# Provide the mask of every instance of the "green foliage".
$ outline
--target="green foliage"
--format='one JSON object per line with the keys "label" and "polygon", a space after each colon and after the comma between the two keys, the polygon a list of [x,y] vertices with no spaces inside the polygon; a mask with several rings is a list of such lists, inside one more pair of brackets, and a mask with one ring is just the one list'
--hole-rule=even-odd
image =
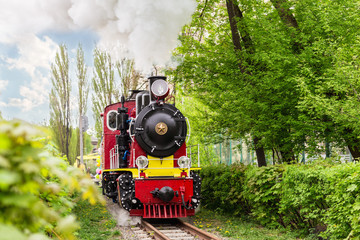
{"label": "green foliage", "polygon": [[[101,200],[96,188],[90,179],[82,174],[79,170],[69,166],[65,159],[55,157],[49,152],[56,152],[56,149],[47,143],[47,138],[35,127],[22,122],[15,121],[11,122],[7,122],[1,121],[0,126],[0,225],[2,236],[6,236],[10,239],[44,239],[48,239],[48,236],[63,239],[74,239],[73,233],[78,227],[74,217],[70,213],[73,206],[73,197],[76,192],[81,193],[83,199],[87,199],[91,204]],[[44,150],[45,145],[48,151]]]}
{"label": "green foliage", "polygon": [[215,209],[220,211],[231,212],[237,215],[250,212],[249,206],[244,198],[243,193],[244,180],[245,178],[244,173],[245,165],[215,165],[203,168],[201,172],[202,182],[202,195],[203,199],[202,204],[208,208]]}
{"label": "green foliage", "polygon": [[327,204],[325,200],[328,193],[328,180],[322,171],[327,167],[321,164],[317,163],[315,164],[302,166],[298,165],[289,166],[287,167],[281,182],[282,186],[282,196],[279,211],[283,216],[284,225],[297,229],[303,229],[305,233],[311,231],[324,229],[324,225],[322,221]]}
{"label": "green foliage", "polygon": [[258,167],[237,165],[229,166],[222,165],[205,167],[200,174],[203,180],[202,189],[203,205],[207,208],[242,216],[250,215],[263,225],[271,227],[284,227],[296,230],[302,234],[316,233],[325,238],[333,239],[356,238],[360,237],[360,222],[359,218],[360,210],[360,165],[355,163],[341,164],[331,160],[320,160],[308,165],[279,165],[257,168]]}
{"label": "green foliage", "polygon": [[116,220],[112,218],[111,214],[107,211],[106,206],[101,204],[89,205],[87,201],[80,200],[82,201],[77,202],[74,208],[73,212],[77,217],[80,225],[80,229],[75,233],[78,239],[100,240],[105,239],[119,239],[120,232],[116,230]]}
{"label": "green foliage", "polygon": [[[76,159],[80,154],[79,144],[79,132],[80,134],[79,128],[71,128],[71,132],[72,132],[70,139],[69,150],[69,161],[70,163],[74,163]],[[91,138],[92,137],[85,132],[84,133],[84,153],[85,155],[90,153],[92,149]],[[51,140],[55,140],[56,136],[53,130],[49,132],[50,138]],[[55,148],[59,150],[59,146],[56,142],[56,144]]]}
{"label": "green foliage", "polygon": [[326,202],[328,206],[324,215],[324,222],[327,226],[327,231],[322,235],[334,239],[346,238],[347,237],[356,239],[360,237],[360,221],[359,217],[360,211],[360,198],[359,200],[360,192],[360,175],[359,177],[360,168],[359,164],[350,163],[352,164],[338,165],[324,172],[329,181],[328,190],[329,193],[326,197]]}
{"label": "green foliage", "polygon": [[94,115],[95,125],[95,129],[98,139],[102,138],[101,137],[102,129],[102,122],[101,113],[103,113],[105,107],[110,104],[116,102],[120,101],[120,94],[117,88],[118,86],[115,79],[114,70],[115,65],[114,64],[109,53],[102,51],[98,49],[95,49],[94,54],[94,72],[92,80],[92,88],[94,92],[92,95],[92,108]]}
{"label": "green foliage", "polygon": [[283,224],[281,216],[279,213],[279,204],[281,197],[281,176],[284,170],[283,165],[276,165],[274,166],[264,167],[258,168],[249,166],[245,173],[246,178],[244,186],[244,193],[243,193],[248,200],[252,209],[252,214],[260,223],[264,225],[275,226],[279,226],[279,224]]}
{"label": "green foliage", "polygon": [[[227,237],[224,239],[235,239],[258,240],[282,240],[299,239],[296,232],[288,231],[284,229],[275,229],[265,228],[257,223],[249,219],[240,218],[231,214],[227,213],[221,213],[202,208],[196,215],[192,218],[196,227],[203,229],[209,232],[213,232],[215,231],[222,236]],[[310,237],[304,239],[311,239]]]}
{"label": "green foliage", "polygon": [[[180,64],[172,73],[173,79],[194,104],[200,106],[195,112],[185,111],[195,127],[200,126],[203,132],[193,131],[200,136],[213,137],[220,134],[235,138],[262,137],[259,144],[267,150],[276,150],[285,162],[293,159],[305,148],[310,152],[318,153],[323,150],[318,145],[322,142],[332,142],[342,147],[349,146],[351,150],[359,145],[360,128],[358,123],[360,116],[357,110],[360,106],[359,61],[359,5],[357,1],[347,0],[334,2],[330,0],[318,1],[307,0],[301,1],[257,1],[251,0],[233,1],[239,6],[243,16],[238,23],[238,30],[240,34],[242,50],[238,51],[234,49],[226,5],[220,0],[205,1],[199,0],[197,10],[194,14],[191,24],[185,26],[180,37],[181,44],[174,53]],[[292,16],[297,23],[295,27],[282,19],[274,4],[280,3],[282,10]],[[248,50],[243,36],[247,33],[253,49]],[[240,71],[239,64],[247,70]]]}
{"label": "green foliage", "polygon": [[71,161],[70,156],[69,150],[69,146],[71,138],[71,109],[70,102],[71,82],[69,76],[69,60],[66,45],[59,45],[59,52],[56,52],[55,63],[51,65],[51,73],[52,87],[51,91],[49,95],[50,103],[50,126],[53,132],[54,136],[54,141],[57,145],[60,152],[64,155],[66,155],[67,159]]}

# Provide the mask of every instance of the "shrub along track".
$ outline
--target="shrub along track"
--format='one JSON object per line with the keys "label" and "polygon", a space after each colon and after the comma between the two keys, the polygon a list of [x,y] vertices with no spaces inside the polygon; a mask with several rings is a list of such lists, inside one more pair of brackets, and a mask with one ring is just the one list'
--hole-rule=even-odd
{"label": "shrub along track", "polygon": [[161,219],[144,220],[144,218],[141,222],[141,228],[134,228],[132,229],[139,239],[144,239],[167,240],[191,240],[195,239],[210,240],[221,240],[217,237],[188,223],[182,221],[178,219]]}

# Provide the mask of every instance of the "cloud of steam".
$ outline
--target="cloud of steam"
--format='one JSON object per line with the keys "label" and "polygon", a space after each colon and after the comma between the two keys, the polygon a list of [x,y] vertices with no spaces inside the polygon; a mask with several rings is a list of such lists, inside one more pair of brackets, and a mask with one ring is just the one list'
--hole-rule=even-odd
{"label": "cloud of steam", "polygon": [[65,30],[70,31],[84,29],[90,29],[96,32],[100,38],[100,45],[121,56],[126,52],[128,56],[135,59],[136,65],[140,70],[149,69],[153,64],[162,65],[168,61],[171,55],[171,51],[176,45],[177,36],[182,26],[188,22],[196,7],[196,0],[29,0],[25,1],[21,0],[0,0],[0,42],[18,44],[26,40],[26,35],[42,33],[47,30]]}
{"label": "cloud of steam", "polygon": [[108,210],[116,220],[118,226],[125,226],[123,227],[129,226],[133,226],[138,224],[141,222],[141,218],[140,217],[136,217],[130,216],[130,213],[124,209],[118,206],[118,204],[114,203],[108,198],[107,199],[107,208]]}

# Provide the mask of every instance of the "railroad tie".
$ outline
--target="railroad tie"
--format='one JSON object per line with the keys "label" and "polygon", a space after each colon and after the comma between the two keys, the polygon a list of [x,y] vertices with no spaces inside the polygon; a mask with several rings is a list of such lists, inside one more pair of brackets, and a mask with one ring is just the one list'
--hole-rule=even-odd
{"label": "railroad tie", "polygon": [[138,238],[142,240],[153,240],[153,238],[149,236],[149,234],[145,231],[142,229],[138,227],[135,227],[131,229],[137,237]]}
{"label": "railroad tie", "polygon": [[174,226],[168,226],[170,227],[165,227],[161,228],[160,232],[161,232],[171,239],[172,240],[191,240],[195,239],[192,235]]}

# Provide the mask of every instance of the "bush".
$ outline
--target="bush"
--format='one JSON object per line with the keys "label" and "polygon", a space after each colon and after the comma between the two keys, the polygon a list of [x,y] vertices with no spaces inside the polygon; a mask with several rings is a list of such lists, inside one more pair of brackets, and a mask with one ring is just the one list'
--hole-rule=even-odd
{"label": "bush", "polygon": [[205,168],[201,171],[202,181],[202,198],[203,196],[202,204],[206,207],[210,209],[215,209],[219,211],[226,212],[231,212],[237,215],[241,215],[245,212],[249,213],[249,207],[243,195],[244,171],[243,172],[244,165],[239,165],[235,164],[230,166],[225,165],[211,166]]}
{"label": "bush", "polygon": [[327,227],[326,231],[321,235],[325,237],[330,237],[333,239],[341,239],[349,237],[358,239],[360,236],[360,198],[359,200],[360,192],[360,165],[355,163],[349,163],[335,166],[326,170],[326,175],[329,182],[328,189],[329,194],[326,196],[326,200],[328,207],[325,212],[323,220]]}
{"label": "bush", "polygon": [[54,237],[65,239],[74,239],[74,232],[78,226],[74,217],[70,213],[73,206],[73,201],[71,197],[76,193],[81,193],[83,198],[89,200],[92,204],[101,199],[94,184],[78,170],[68,166],[65,160],[54,156],[44,149],[47,139],[42,132],[35,127],[19,121],[12,122],[0,122],[0,129],[0,232],[5,239],[48,239]]}
{"label": "bush", "polygon": [[298,164],[286,166],[286,170],[283,175],[281,185],[282,193],[279,212],[283,215],[284,226],[290,226],[294,229],[300,229],[305,233],[324,230],[324,225],[322,222],[325,212],[327,208],[326,197],[329,193],[329,184],[330,184],[324,171],[327,168],[321,164],[317,163],[313,164],[307,165],[300,165]]}
{"label": "bush", "polygon": [[284,225],[283,221],[282,216],[279,212],[279,205],[281,197],[281,176],[284,170],[284,166],[280,165],[258,168],[254,166],[249,166],[246,170],[245,175],[246,177],[244,185],[244,195],[247,200],[252,208],[251,215],[255,217],[261,224],[273,227],[275,226]]}
{"label": "bush", "polygon": [[360,238],[360,165],[355,163],[343,164],[336,163],[330,159],[325,161],[318,160],[311,164],[305,165],[296,164],[292,165],[278,165],[258,168],[253,166],[234,165],[230,166],[212,166],[203,168],[201,175],[203,179],[202,191],[203,199],[204,207],[245,216],[253,216],[260,224],[272,227],[282,226],[287,228],[296,229],[304,234],[319,233],[321,237],[331,239]]}

